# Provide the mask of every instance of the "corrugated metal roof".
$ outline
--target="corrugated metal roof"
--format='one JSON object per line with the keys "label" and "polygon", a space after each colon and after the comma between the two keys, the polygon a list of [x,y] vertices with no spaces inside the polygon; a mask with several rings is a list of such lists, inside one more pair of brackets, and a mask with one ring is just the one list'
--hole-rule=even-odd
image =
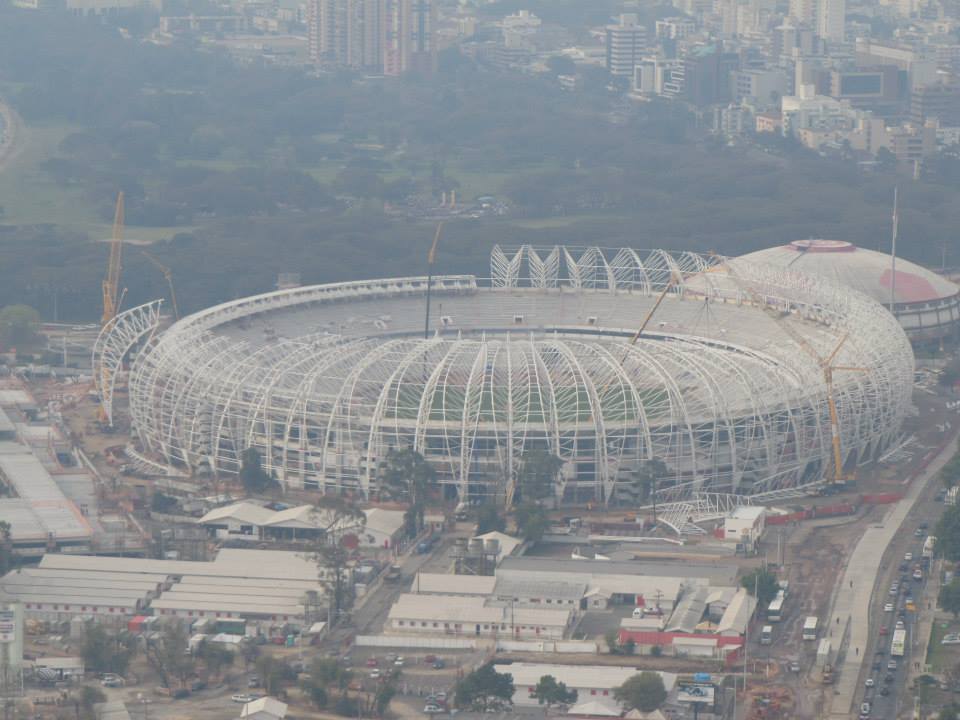
{"label": "corrugated metal roof", "polygon": [[492,594],[497,581],[495,577],[489,576],[458,575],[420,572],[415,578],[411,588],[411,592],[425,594],[476,595],[488,596]]}
{"label": "corrugated metal roof", "polygon": [[570,612],[566,610],[498,607],[485,606],[485,598],[478,596],[445,596],[441,602],[429,595],[401,594],[389,613],[390,619],[395,619],[440,622],[487,623],[525,625],[538,625],[546,627],[566,627],[569,621]]}
{"label": "corrugated metal roof", "polygon": [[497,581],[494,593],[497,597],[506,597],[572,600],[579,601],[584,595],[588,585],[584,582],[570,582],[504,577]]}

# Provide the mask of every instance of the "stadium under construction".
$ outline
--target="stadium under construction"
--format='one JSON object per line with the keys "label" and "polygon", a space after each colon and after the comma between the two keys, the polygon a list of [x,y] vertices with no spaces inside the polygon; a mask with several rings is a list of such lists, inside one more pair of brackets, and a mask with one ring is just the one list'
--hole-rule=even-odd
{"label": "stadium under construction", "polygon": [[132,347],[139,347],[129,377],[129,412],[139,455],[188,475],[237,472],[244,449],[258,448],[266,470],[287,486],[369,496],[376,492],[380,465],[391,448],[413,447],[432,464],[444,496],[468,500],[508,496],[525,452],[542,449],[563,459],[554,489],[557,501],[608,504],[633,495],[639,467],[656,457],[667,467],[656,488],[659,500],[679,500],[701,490],[766,497],[844,475],[857,465],[875,458],[896,441],[911,399],[913,357],[908,339],[894,317],[877,302],[855,290],[794,271],[743,260],[688,252],[519,247],[493,250],[489,279],[466,275],[380,279],[294,288],[231,301],[188,316],[160,332],[157,303],[128,310],[106,326],[98,342],[96,375],[108,418],[121,361]]}

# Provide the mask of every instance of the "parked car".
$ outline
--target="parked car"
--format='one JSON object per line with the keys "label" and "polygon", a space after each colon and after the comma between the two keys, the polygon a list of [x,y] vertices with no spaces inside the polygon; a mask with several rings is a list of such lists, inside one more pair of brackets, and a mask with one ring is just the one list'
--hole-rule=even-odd
{"label": "parked car", "polygon": [[960,634],[954,633],[950,633],[943,636],[941,640],[941,644],[945,645],[960,644]]}
{"label": "parked car", "polygon": [[404,657],[400,656],[395,659],[393,664],[397,667],[401,667],[405,665],[405,661]]}
{"label": "parked car", "polygon": [[897,670],[898,664],[896,660],[894,659],[890,659],[887,664],[887,669],[891,671],[893,671]]}
{"label": "parked car", "polygon": [[434,661],[433,665],[433,669],[442,669],[445,667],[445,663],[442,658],[438,658]]}
{"label": "parked car", "polygon": [[122,677],[115,675],[109,675],[104,677],[101,681],[101,685],[104,687],[113,688],[123,687],[124,683],[124,679]]}
{"label": "parked car", "polygon": [[433,704],[428,704],[423,707],[423,712],[427,714],[439,714],[445,712],[442,708],[437,705]]}
{"label": "parked car", "polygon": [[913,560],[913,556],[912,552],[906,552],[904,556],[904,561],[908,563],[912,561]]}
{"label": "parked car", "polygon": [[231,696],[231,700],[235,703],[240,703],[245,704],[254,701],[258,697],[251,694],[235,694]]}
{"label": "parked car", "polygon": [[895,608],[893,604],[888,602],[884,606],[884,612],[893,612]]}
{"label": "parked car", "polygon": [[789,670],[794,673],[799,673],[801,669],[800,663],[796,660],[792,660],[789,665]]}
{"label": "parked car", "polygon": [[370,672],[369,677],[372,679],[378,679],[382,676],[379,669],[375,669]]}
{"label": "parked car", "polygon": [[190,696],[190,690],[184,688],[180,688],[172,692],[171,697],[175,700],[184,699]]}
{"label": "parked car", "polygon": [[376,657],[372,657],[367,659],[365,663],[366,667],[373,668],[377,667],[379,663]]}
{"label": "parked car", "polygon": [[196,692],[204,690],[207,688],[207,683],[202,680],[195,680],[191,685],[191,691]]}
{"label": "parked car", "polygon": [[889,631],[889,626],[888,625],[884,625],[879,628],[879,633],[880,637],[888,635]]}

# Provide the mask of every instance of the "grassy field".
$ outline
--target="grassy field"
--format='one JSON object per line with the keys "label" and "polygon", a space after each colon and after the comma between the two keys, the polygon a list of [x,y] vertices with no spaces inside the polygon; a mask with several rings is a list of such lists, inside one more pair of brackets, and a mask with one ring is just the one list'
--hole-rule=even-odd
{"label": "grassy field", "polygon": [[955,666],[960,659],[960,645],[942,645],[941,641],[944,635],[960,630],[960,623],[940,620],[932,626],[930,641],[928,647],[926,662],[930,665],[933,672],[938,673]]}
{"label": "grassy field", "polygon": [[5,209],[4,221],[17,224],[51,223],[67,225],[98,222],[92,209],[84,200],[81,187],[59,187],[40,169],[40,165],[54,155],[57,147],[64,137],[75,130],[69,126],[36,126],[23,130],[16,141],[20,146],[15,155],[0,174],[0,205]]}

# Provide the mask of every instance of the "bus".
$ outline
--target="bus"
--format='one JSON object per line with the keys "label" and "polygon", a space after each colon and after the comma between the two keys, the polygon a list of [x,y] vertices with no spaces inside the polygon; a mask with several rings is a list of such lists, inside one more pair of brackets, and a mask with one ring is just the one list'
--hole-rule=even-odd
{"label": "bus", "polygon": [[922,553],[922,557],[925,558],[932,559],[936,543],[936,537],[931,535],[926,538],[923,546]]}
{"label": "bus", "polygon": [[892,657],[903,657],[905,652],[906,630],[902,628],[901,629],[897,629],[893,632],[890,653]]}
{"label": "bus", "polygon": [[770,604],[769,604],[767,612],[767,618],[769,622],[779,622],[782,620],[784,612],[785,596],[781,590]]}
{"label": "bus", "polygon": [[764,625],[761,630],[760,639],[760,645],[768,645],[772,644],[772,635],[773,629],[771,625]]}
{"label": "bus", "polygon": [[802,640],[807,641],[815,641],[817,637],[818,618],[815,616],[810,616],[805,619],[802,631]]}

